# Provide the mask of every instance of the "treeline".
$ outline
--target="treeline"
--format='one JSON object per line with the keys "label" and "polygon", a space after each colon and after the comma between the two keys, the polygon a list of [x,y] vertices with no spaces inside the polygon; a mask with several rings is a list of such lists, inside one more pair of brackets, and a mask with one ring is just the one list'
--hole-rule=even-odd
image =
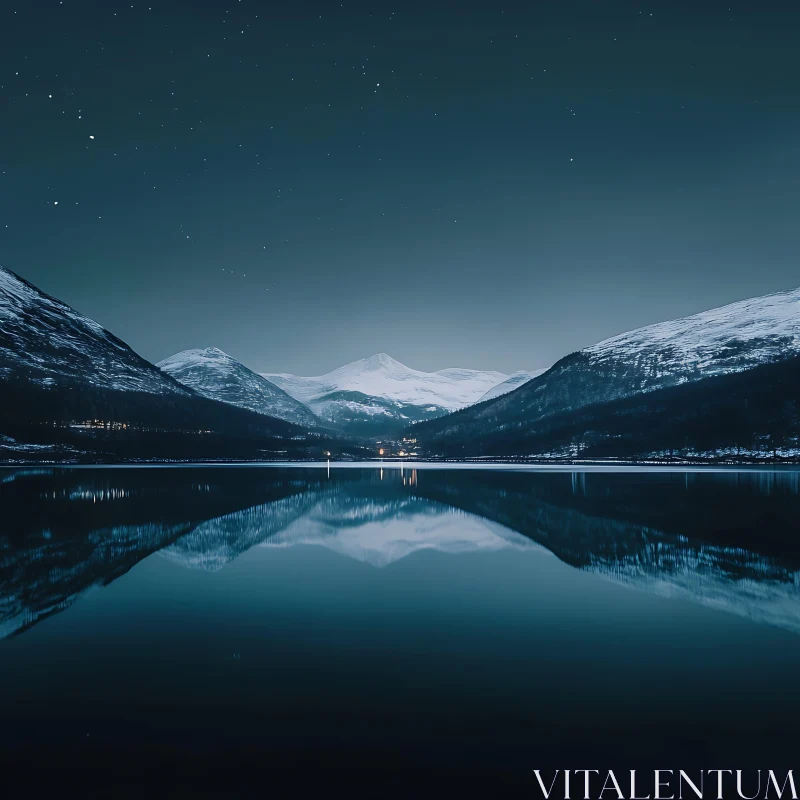
{"label": "treeline", "polygon": [[[152,394],[147,392],[115,391],[88,385],[43,385],[18,377],[0,382],[0,433],[26,444],[64,445],[97,454],[99,460],[164,458],[169,459],[235,458],[248,459],[288,456],[319,458],[325,450],[340,455],[350,452],[349,444],[325,432],[311,432],[281,420],[189,393]],[[79,428],[74,425],[99,420],[103,427]]]}

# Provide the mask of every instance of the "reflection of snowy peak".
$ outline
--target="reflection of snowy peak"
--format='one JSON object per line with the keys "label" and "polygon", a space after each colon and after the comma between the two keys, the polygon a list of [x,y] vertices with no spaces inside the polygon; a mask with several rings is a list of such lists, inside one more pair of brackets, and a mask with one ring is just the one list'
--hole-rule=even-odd
{"label": "reflection of snowy peak", "polygon": [[315,505],[316,494],[312,492],[298,494],[262,505],[252,507],[203,522],[190,533],[160,551],[159,555],[183,566],[211,571],[216,571],[252,547],[268,540]]}
{"label": "reflection of snowy peak", "polygon": [[267,379],[253,372],[218,348],[188,350],[174,355],[158,363],[158,367],[181,383],[207,397],[308,427],[316,425],[318,421],[308,408]]}
{"label": "reflection of snowy peak", "polygon": [[576,556],[580,568],[642,592],[684,600],[800,633],[800,572],[785,568],[774,560],[743,549],[696,542],[635,523],[604,517],[596,517],[571,508],[540,504],[537,508],[537,524],[547,539],[560,538],[574,547],[573,538],[564,532],[580,533],[576,540],[593,543],[591,550],[556,554]]}
{"label": "reflection of snowy peak", "polygon": [[190,394],[184,388],[139,356],[127,345],[94,321],[44,293],[13,273],[0,267],[0,378],[15,378],[33,381],[43,386],[60,385],[89,385],[105,389],[146,392],[153,394]]}
{"label": "reflection of snowy peak", "polygon": [[800,573],[778,568],[770,559],[758,557],[733,548],[711,547],[701,551],[675,548],[669,551],[654,545],[645,557],[628,557],[614,563],[595,561],[587,569],[638,590],[661,596],[680,599],[800,633]]}
{"label": "reflection of snowy peak", "polygon": [[[0,640],[33,625],[39,620],[68,607],[85,591],[92,586],[101,583],[106,584],[125,573],[140,560],[191,528],[191,523],[169,524],[154,522],[140,525],[122,525],[93,531],[80,540],[82,559],[75,560],[70,549],[74,541],[61,542],[44,537],[33,551],[26,550],[16,551],[0,540],[0,569]],[[24,579],[31,566],[39,566],[36,580]]]}
{"label": "reflection of snowy peak", "polygon": [[[205,469],[183,470],[15,470],[0,479],[0,504],[13,524],[0,529],[0,639],[25,629],[47,616],[67,608],[90,587],[106,585],[128,573],[141,560],[157,553],[181,567],[214,572],[256,547],[251,566],[279,556],[275,549],[316,546],[378,568],[425,549],[453,555],[511,550],[521,558],[536,553],[642,591],[685,600],[800,633],[800,550],[792,535],[800,504],[798,477],[795,473],[707,473],[664,480],[664,476],[574,473],[570,475],[463,470],[408,471],[298,470]],[[774,523],[768,536],[762,531],[765,514]],[[446,560],[438,559],[431,575],[448,568]]]}
{"label": "reflection of snowy peak", "polygon": [[[202,523],[158,554],[189,568],[216,571],[255,546],[284,549],[299,546],[321,546],[343,556],[381,568],[423,549],[453,554],[491,552],[509,548],[546,551],[538,542],[495,521],[416,494],[360,492],[357,486],[317,488],[270,503],[246,509]],[[800,575],[768,558],[737,548],[695,543],[637,523],[589,515],[573,508],[537,502],[531,508],[541,540],[563,561],[640,591],[686,600],[800,633],[800,606],[797,599]]]}
{"label": "reflection of snowy peak", "polygon": [[384,567],[420,550],[427,549],[453,554],[494,551],[510,547],[530,549],[538,548],[530,540],[500,525],[470,514],[436,504],[424,503],[415,511],[349,526],[334,524],[324,515],[315,512],[291,525],[277,537],[265,545],[269,546],[320,545],[350,558],[368,563],[376,567]]}
{"label": "reflection of snowy peak", "polygon": [[160,552],[166,558],[187,567],[215,571],[256,545],[284,548],[302,545],[322,546],[346,556],[381,568],[423,548],[452,553],[499,550],[507,547],[532,548],[538,547],[527,538],[490,521],[436,502],[411,496],[388,497],[356,494],[335,490],[322,492],[311,491],[264,505],[247,509],[204,522],[191,532]]}
{"label": "reflection of snowy peak", "polygon": [[488,390],[509,376],[499,372],[451,368],[429,373],[412,369],[382,353],[351,363],[322,376],[304,377],[287,374],[267,374],[263,376],[309,407],[321,418],[333,424],[351,428],[378,429],[392,424],[396,427],[412,422],[436,417],[478,401]]}

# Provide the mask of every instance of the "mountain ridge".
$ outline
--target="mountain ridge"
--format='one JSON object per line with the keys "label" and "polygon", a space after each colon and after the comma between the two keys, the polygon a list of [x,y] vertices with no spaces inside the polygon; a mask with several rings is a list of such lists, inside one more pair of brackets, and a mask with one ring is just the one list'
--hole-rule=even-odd
{"label": "mountain ridge", "polygon": [[481,403],[512,391],[525,383],[546,372],[548,368],[543,368],[531,371],[518,371],[512,374],[503,382],[493,387],[482,396],[477,402]]}
{"label": "mountain ridge", "polygon": [[319,426],[319,421],[307,406],[293,398],[281,388],[262,376],[254,372],[217,347],[208,347],[204,349],[192,349],[179,352],[157,363],[159,369],[203,396],[293,423],[313,428]]}
{"label": "mountain ridge", "polygon": [[0,266],[0,379],[23,375],[26,379],[44,386],[66,381],[76,385],[89,385],[112,390],[139,391],[156,394],[191,394],[187,389],[140,356],[124,342],[90,318],[44,292],[12,271]]}
{"label": "mountain ridge", "polygon": [[461,368],[448,368],[434,372],[425,372],[408,367],[385,353],[378,353],[370,357],[355,361],[319,376],[300,376],[287,373],[260,373],[267,379],[307,406],[321,419],[345,430],[376,434],[399,429],[411,422],[437,417],[475,402],[487,391],[508,378],[505,373]]}

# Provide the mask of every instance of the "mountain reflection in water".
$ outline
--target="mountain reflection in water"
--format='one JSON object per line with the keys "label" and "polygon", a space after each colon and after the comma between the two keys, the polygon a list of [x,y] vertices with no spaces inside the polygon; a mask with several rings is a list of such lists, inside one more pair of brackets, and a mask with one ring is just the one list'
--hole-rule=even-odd
{"label": "mountain reflection in water", "polygon": [[433,470],[210,467],[165,469],[27,470],[0,472],[0,497],[5,521],[0,540],[0,638],[24,631],[45,617],[69,607],[87,589],[114,581],[152,553],[190,569],[219,570],[252,547],[321,546],[381,569],[423,548],[452,554],[543,547],[565,563],[643,591],[687,600],[800,633],[800,548],[795,534],[800,513],[800,477],[797,472],[532,472],[496,470]]}

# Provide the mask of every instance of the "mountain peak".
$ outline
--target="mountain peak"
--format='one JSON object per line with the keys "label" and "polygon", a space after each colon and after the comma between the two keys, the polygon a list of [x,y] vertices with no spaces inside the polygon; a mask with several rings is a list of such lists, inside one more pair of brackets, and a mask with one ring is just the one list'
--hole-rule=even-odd
{"label": "mountain peak", "polygon": [[163,370],[166,368],[200,363],[210,361],[238,363],[229,355],[217,347],[208,347],[190,349],[179,352],[157,363],[158,367]]}
{"label": "mountain peak", "polygon": [[232,357],[218,347],[211,346],[206,348],[202,351],[205,355],[212,356],[230,358]]}
{"label": "mountain peak", "polygon": [[363,364],[365,369],[373,370],[399,368],[404,369],[408,369],[405,365],[389,356],[388,354],[382,352],[363,360]]}
{"label": "mountain peak", "polygon": [[293,398],[280,387],[266,378],[257,374],[217,347],[207,347],[203,349],[184,350],[156,364],[161,370],[189,388],[206,397],[308,427],[315,427],[319,422],[307,407]]}

